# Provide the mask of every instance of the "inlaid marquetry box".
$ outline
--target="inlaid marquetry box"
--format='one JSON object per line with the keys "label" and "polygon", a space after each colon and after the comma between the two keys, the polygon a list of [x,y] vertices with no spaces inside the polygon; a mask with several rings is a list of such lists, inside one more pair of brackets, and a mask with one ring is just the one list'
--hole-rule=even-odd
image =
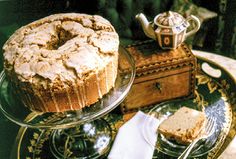
{"label": "inlaid marquetry box", "polygon": [[[161,50],[157,45],[155,41],[146,41],[136,44],[130,45],[126,48],[128,52],[132,55],[135,61],[136,71],[136,76],[132,87],[126,98],[121,105],[121,109],[123,113],[134,111],[136,111],[141,108],[165,101],[182,97],[193,97],[194,93],[195,82],[196,68],[196,58],[191,51],[185,44],[181,44],[177,49],[173,50]],[[129,71],[126,68],[126,63],[120,58],[120,66],[123,72]]]}

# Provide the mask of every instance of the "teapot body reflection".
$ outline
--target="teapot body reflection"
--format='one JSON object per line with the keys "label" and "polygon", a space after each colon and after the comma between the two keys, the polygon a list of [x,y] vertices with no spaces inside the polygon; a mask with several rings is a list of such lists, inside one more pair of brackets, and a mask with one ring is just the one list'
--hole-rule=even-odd
{"label": "teapot body reflection", "polygon": [[[200,27],[200,22],[198,18],[192,15],[186,18],[186,19],[182,16],[175,12],[169,11],[157,15],[154,19],[153,22],[148,22],[148,21],[144,14],[141,13],[136,15],[136,19],[138,19],[141,24],[145,34],[149,37],[157,41],[160,47],[164,49],[174,49],[178,47],[185,39],[198,31]],[[187,29],[190,25],[190,21],[194,21],[192,29],[188,31],[187,30]]]}

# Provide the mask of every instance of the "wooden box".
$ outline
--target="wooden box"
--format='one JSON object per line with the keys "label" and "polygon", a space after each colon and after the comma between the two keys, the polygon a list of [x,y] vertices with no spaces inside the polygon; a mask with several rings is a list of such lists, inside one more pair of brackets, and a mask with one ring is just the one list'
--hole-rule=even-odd
{"label": "wooden box", "polygon": [[[196,66],[196,57],[192,53],[190,49],[184,44],[183,44],[174,50],[161,50],[157,45],[155,41],[147,41],[131,45],[126,48],[128,52],[132,55],[135,61],[136,71],[136,76],[132,87],[126,98],[121,105],[121,109],[123,113],[129,112],[136,111],[141,108],[155,104],[160,102],[182,97],[193,97],[194,93],[195,82]],[[120,66],[123,72],[128,71],[126,67],[126,63],[120,59]]]}

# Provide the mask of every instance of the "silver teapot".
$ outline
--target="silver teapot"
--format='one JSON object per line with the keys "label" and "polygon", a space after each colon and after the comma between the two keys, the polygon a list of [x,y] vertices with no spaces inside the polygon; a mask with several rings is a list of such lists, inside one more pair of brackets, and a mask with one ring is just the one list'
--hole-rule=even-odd
{"label": "silver teapot", "polygon": [[[185,39],[198,31],[200,27],[200,20],[195,16],[191,15],[185,19],[183,16],[175,12],[169,11],[156,15],[153,21],[154,22],[148,22],[148,21],[144,14],[141,13],[136,15],[136,19],[138,19],[141,24],[145,34],[149,37],[155,40],[159,43],[160,47],[164,49],[174,49],[178,47]],[[195,22],[190,24],[195,24],[191,28],[191,30],[187,31],[187,29],[190,25],[189,21]]]}

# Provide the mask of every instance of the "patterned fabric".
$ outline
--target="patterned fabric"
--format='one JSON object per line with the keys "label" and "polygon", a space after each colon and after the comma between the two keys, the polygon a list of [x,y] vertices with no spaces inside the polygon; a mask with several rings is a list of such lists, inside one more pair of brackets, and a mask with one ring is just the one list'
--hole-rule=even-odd
{"label": "patterned fabric", "polygon": [[[190,37],[187,39],[187,43],[194,45],[194,46],[203,47],[205,40],[206,35],[208,30],[209,30],[208,24],[207,22],[211,19],[216,17],[217,15],[217,13],[209,10],[205,8],[199,6],[195,4],[190,0],[189,1],[183,0],[176,0],[171,8],[171,10],[172,10],[181,14],[186,18],[191,15],[194,15],[200,19],[201,25],[200,29],[195,35]],[[191,24],[190,29],[193,25],[195,24]]]}
{"label": "patterned fabric", "polygon": [[222,51],[222,52],[229,56],[236,58],[236,1],[232,0],[220,0],[219,3],[219,9],[218,24],[218,28],[216,42],[215,44],[217,53]]}
{"label": "patterned fabric", "polygon": [[209,0],[193,0],[194,3],[200,6],[204,7],[213,11],[217,13],[218,16],[210,21],[209,20],[209,24],[207,24],[209,28],[206,34],[206,38],[205,40],[203,49],[206,50],[212,51],[217,53],[220,54],[234,58],[236,58],[236,1],[234,0],[219,0],[215,1]]}

